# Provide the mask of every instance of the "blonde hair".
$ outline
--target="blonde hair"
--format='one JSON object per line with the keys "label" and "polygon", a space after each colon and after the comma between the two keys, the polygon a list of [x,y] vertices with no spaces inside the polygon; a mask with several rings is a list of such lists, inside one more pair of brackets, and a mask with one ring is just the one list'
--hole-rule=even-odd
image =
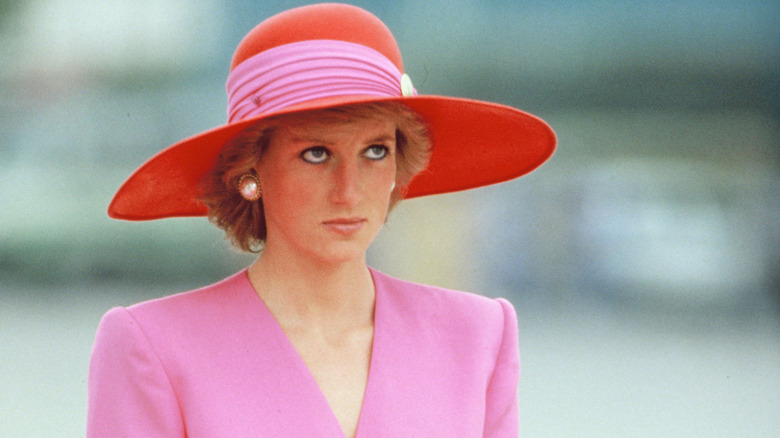
{"label": "blonde hair", "polygon": [[202,179],[200,200],[208,207],[208,219],[222,229],[235,246],[246,252],[256,252],[261,249],[266,237],[266,231],[262,198],[254,202],[245,200],[238,191],[238,181],[242,175],[252,172],[270,143],[271,138],[282,122],[293,121],[297,123],[327,124],[366,119],[382,119],[395,121],[396,127],[396,187],[391,196],[388,212],[404,197],[405,189],[414,177],[427,166],[431,153],[431,141],[427,126],[418,114],[403,104],[396,102],[378,102],[373,103],[349,105],[278,116],[261,120],[225,145],[210,172]]}

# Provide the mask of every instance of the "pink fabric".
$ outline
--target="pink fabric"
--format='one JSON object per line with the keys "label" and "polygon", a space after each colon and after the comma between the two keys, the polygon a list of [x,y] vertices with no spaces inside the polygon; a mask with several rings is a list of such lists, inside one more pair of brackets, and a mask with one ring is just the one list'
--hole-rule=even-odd
{"label": "pink fabric", "polygon": [[[107,312],[98,329],[90,365],[87,437],[344,437],[325,398],[297,352],[251,286],[244,271],[217,284],[198,290]],[[369,376],[357,433],[358,437],[517,437],[519,360],[516,315],[507,301],[404,282],[372,270],[376,287],[375,332]]]}
{"label": "pink fabric", "polygon": [[233,122],[315,99],[348,95],[363,95],[383,97],[401,97],[401,73],[391,61],[375,50],[359,44],[344,41],[328,40],[309,40],[277,46],[247,59],[233,69],[229,76],[226,86],[228,94],[228,121]]}

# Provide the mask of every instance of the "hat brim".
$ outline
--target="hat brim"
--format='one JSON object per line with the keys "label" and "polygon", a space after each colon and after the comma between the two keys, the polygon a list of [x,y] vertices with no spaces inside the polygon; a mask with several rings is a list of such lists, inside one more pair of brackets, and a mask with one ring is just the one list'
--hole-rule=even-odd
{"label": "hat brim", "polygon": [[539,166],[554,153],[556,141],[555,134],[545,122],[535,116],[511,107],[493,103],[453,97],[429,96],[379,98],[370,96],[349,96],[311,102],[214,128],[179,142],[163,150],[138,168],[120,187],[109,206],[108,213],[111,218],[130,220],[150,220],[171,217],[205,216],[208,208],[198,200],[201,179],[213,166],[223,146],[242,131],[260,120],[279,115],[349,104],[385,101],[400,101],[422,116],[428,125],[432,136],[433,152],[429,166],[411,181],[404,197],[409,198],[459,191],[506,181],[527,174]]}

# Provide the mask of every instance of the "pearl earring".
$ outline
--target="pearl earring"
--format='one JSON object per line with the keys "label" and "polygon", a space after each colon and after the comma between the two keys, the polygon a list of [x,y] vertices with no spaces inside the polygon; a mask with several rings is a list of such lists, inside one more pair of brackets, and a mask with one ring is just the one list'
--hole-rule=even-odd
{"label": "pearl earring", "polygon": [[259,184],[260,182],[257,176],[252,173],[246,173],[239,178],[238,187],[239,192],[244,199],[251,202],[258,200],[261,196],[262,192]]}
{"label": "pearl earring", "polygon": [[394,181],[392,184],[390,191],[391,192],[393,192],[396,186],[396,182]]}

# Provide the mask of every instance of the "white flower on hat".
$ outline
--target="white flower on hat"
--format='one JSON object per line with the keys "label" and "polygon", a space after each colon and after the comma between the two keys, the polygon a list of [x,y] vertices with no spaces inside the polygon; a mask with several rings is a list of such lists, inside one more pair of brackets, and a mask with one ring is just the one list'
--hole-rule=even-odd
{"label": "white flower on hat", "polygon": [[400,80],[402,96],[412,96],[416,95],[416,91],[413,86],[412,82],[409,76],[405,73],[403,73]]}

